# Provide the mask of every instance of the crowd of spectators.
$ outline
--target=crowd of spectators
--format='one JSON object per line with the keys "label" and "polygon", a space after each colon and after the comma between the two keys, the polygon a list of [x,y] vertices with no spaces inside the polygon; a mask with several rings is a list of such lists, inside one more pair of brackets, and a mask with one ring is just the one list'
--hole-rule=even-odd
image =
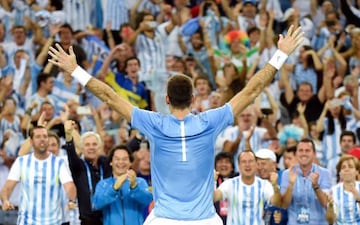
{"label": "crowd of spectators", "polygon": [[[131,123],[120,116],[106,104],[93,95],[69,74],[48,63],[48,49],[57,43],[67,52],[72,45],[78,63],[93,76],[105,82],[134,105],[140,108],[165,113],[170,113],[164,97],[166,82],[173,74],[182,73],[192,78],[195,89],[191,113],[197,114],[223,105],[244,87],[256,72],[266,64],[277,49],[278,34],[284,34],[290,25],[301,26],[305,34],[305,41],[287,60],[266,90],[245,110],[235,118],[235,124],[229,127],[217,137],[216,146],[208,146],[216,149],[216,170],[220,173],[217,185],[242,171],[240,160],[248,143],[257,159],[258,174],[261,178],[271,180],[269,174],[260,176],[261,171],[286,171],[283,180],[280,172],[278,182],[283,199],[272,216],[286,224],[287,215],[291,224],[304,222],[318,224],[313,217],[325,222],[325,210],[328,204],[342,205],[337,201],[339,194],[323,194],[344,189],[335,186],[339,181],[352,180],[341,172],[341,165],[357,166],[360,162],[352,158],[340,159],[349,154],[360,159],[360,151],[357,147],[360,142],[360,105],[359,86],[360,64],[360,1],[356,0],[138,0],[96,0],[92,1],[74,0],[0,0],[0,190],[5,182],[11,167],[18,156],[31,152],[29,133],[34,126],[43,125],[57,137],[58,155],[66,158],[69,151],[68,141],[73,139],[77,156],[72,153],[72,160],[82,164],[82,153],[87,157],[85,141],[88,134],[99,137],[96,159],[109,155],[115,146],[123,145],[131,160],[131,167],[138,177],[143,178],[147,184],[137,181],[151,192],[151,167],[149,145],[146,136],[131,128]],[[307,189],[303,192],[299,191],[299,179],[307,176],[302,167],[310,164],[303,161],[305,156],[311,158],[311,173],[316,173],[318,177],[309,175],[314,193]],[[351,189],[355,201],[353,218],[360,224],[359,211],[360,185],[356,183],[357,192]],[[0,224],[16,224],[16,213],[0,211]],[[225,219],[230,205],[222,200],[216,206],[220,215]],[[75,210],[67,221],[71,224],[81,223],[77,218],[79,213]],[[19,206],[18,186],[11,197],[12,205]],[[312,140],[315,157],[310,156],[305,140]],[[64,124],[69,120],[74,121],[71,138]],[[139,224],[143,221],[150,209],[143,207]],[[348,220],[346,213],[341,211],[336,213],[338,219]],[[273,163],[264,169],[260,159],[269,160]],[[257,154],[262,149],[271,150],[275,155],[261,153]],[[300,204],[302,197],[309,201],[308,205]],[[102,203],[97,200],[97,209],[103,209]],[[85,204],[80,202],[80,219],[83,209]],[[69,162],[70,169],[73,174],[74,163]],[[112,176],[109,168],[106,176]],[[278,211],[282,215],[282,219],[278,219]],[[97,181],[107,177],[98,176]],[[267,219],[269,224],[275,220]],[[294,186],[296,191],[289,190]]]}

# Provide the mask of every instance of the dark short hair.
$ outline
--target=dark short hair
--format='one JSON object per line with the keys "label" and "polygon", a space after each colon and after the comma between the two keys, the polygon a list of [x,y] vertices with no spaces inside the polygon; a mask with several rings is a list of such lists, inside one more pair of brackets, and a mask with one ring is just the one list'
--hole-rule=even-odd
{"label": "dark short hair", "polygon": [[235,167],[234,166],[234,159],[233,154],[232,154],[228,152],[221,152],[217,154],[215,158],[215,164],[219,161],[223,159],[228,159],[230,162],[232,166],[233,171]]}
{"label": "dark short hair", "polygon": [[175,108],[180,109],[184,109],[190,106],[191,104],[192,97],[193,91],[193,87],[191,79],[188,76],[180,74],[178,74],[173,76],[168,80],[167,89],[167,94],[169,98],[170,102],[171,105]]}
{"label": "dark short hair", "polygon": [[[312,139],[308,138],[304,138],[302,139],[298,142],[297,146],[301,143],[310,143],[313,149],[313,152],[316,152],[315,145]],[[296,148],[296,152],[297,150],[299,148]]]}
{"label": "dark short hair", "polygon": [[140,68],[141,64],[139,58],[135,56],[132,56],[128,58],[125,60],[125,69],[127,66],[128,62],[132,60],[136,60]]}
{"label": "dark short hair", "polygon": [[41,129],[47,129],[45,127],[40,125],[35,125],[37,126],[34,126],[30,129],[29,134],[30,138],[33,139],[34,134],[34,130]]}
{"label": "dark short hair", "polygon": [[354,132],[348,130],[344,130],[341,134],[339,139],[341,143],[342,138],[345,136],[351,136],[354,144],[355,142],[356,144],[356,136]]}
{"label": "dark short hair", "polygon": [[286,154],[287,153],[291,153],[295,154],[297,148],[295,147],[297,146],[291,146],[293,147],[289,147],[285,149]]}
{"label": "dark short hair", "polygon": [[[64,24],[60,26],[60,28],[64,28],[69,29],[72,34],[74,33],[73,29],[71,25],[67,23]],[[60,30],[59,35],[61,32]]]}
{"label": "dark short hair", "polygon": [[109,162],[111,162],[116,151],[119,150],[123,150],[127,152],[128,153],[130,162],[133,162],[133,158],[132,153],[129,148],[125,145],[118,145],[114,146],[110,151],[109,154]]}
{"label": "dark short hair", "polygon": [[40,73],[37,78],[37,87],[39,88],[41,83],[44,82],[46,82],[48,78],[53,77],[51,74],[45,73]]}

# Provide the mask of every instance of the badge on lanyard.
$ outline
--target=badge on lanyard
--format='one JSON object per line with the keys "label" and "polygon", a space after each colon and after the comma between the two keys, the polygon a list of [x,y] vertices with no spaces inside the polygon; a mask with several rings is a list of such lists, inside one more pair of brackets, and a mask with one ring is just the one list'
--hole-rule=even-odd
{"label": "badge on lanyard", "polygon": [[227,200],[223,200],[219,202],[219,212],[220,216],[227,216],[228,212],[228,202]]}
{"label": "badge on lanyard", "polygon": [[297,222],[301,224],[308,224],[310,219],[310,212],[309,208],[305,207],[301,207],[298,209],[297,216]]}

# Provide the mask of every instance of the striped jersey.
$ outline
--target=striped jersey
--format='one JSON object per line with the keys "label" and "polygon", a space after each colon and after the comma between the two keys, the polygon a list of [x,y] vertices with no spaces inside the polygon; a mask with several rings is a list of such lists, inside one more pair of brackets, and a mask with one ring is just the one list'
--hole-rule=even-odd
{"label": "striped jersey", "polygon": [[72,79],[70,86],[65,85],[64,81],[64,77],[63,73],[60,72],[57,77],[54,81],[54,86],[51,95],[55,96],[58,101],[60,101],[56,104],[63,107],[69,100],[79,99],[79,94],[77,94],[79,91],[81,87],[79,83],[76,79]]}
{"label": "striped jersey", "polygon": [[157,73],[159,71],[166,71],[165,58],[165,52],[166,34],[165,27],[164,29],[160,29],[154,30],[155,34],[154,38],[150,38],[146,36],[142,33],[138,35],[135,45],[135,51],[141,63],[141,71],[139,75],[139,81],[143,81],[151,79],[150,77],[153,73]]}
{"label": "striped jersey", "polygon": [[[336,155],[340,154],[341,150],[339,139],[340,135],[341,135],[342,131],[340,123],[338,119],[334,118],[334,133],[332,134],[328,134],[328,120],[327,116],[324,120],[324,129],[323,140],[324,160],[323,165],[327,165],[328,161],[333,158],[337,156]],[[357,124],[356,125],[357,122],[353,116],[347,116],[346,119],[346,125],[345,130],[356,132]]]}
{"label": "striped jersey", "polygon": [[269,181],[260,178],[256,176],[253,184],[249,185],[244,184],[241,179],[241,176],[237,176],[239,177],[232,178],[225,181],[220,185],[218,189],[222,192],[223,199],[227,199],[228,203],[228,208],[227,225],[263,225],[264,223],[263,217],[264,205],[269,202],[274,193],[273,188]]}
{"label": "striped jersey", "polygon": [[[250,139],[250,145],[253,151],[255,152],[259,149],[264,148],[263,143],[264,145],[263,138],[267,130],[264,128],[256,126],[254,130],[253,134]],[[238,126],[234,126],[228,128],[224,131],[223,136],[226,140],[235,141],[236,139],[239,135],[239,128]],[[245,140],[246,139],[242,138],[239,144],[237,152],[234,155],[234,162],[238,162],[238,157],[241,152],[244,151],[245,147]],[[237,172],[239,171],[238,164],[239,163],[235,163],[235,171]],[[248,132],[249,131],[244,131],[242,135],[242,137],[246,137]]]}
{"label": "striped jersey", "polygon": [[62,221],[62,210],[61,208],[62,194],[61,188],[64,183],[72,182],[71,174],[64,161],[54,155],[50,154],[47,159],[43,160],[36,159],[33,153],[19,157],[16,159],[9,173],[8,180],[17,181],[21,183],[21,189],[19,211],[18,224],[41,225],[59,225]]}
{"label": "striped jersey", "polygon": [[[332,196],[334,200],[335,211],[337,218],[337,224],[340,225],[359,225],[360,223],[360,209],[359,205],[356,201],[353,194],[348,191],[344,190],[343,182],[338,184],[332,187]],[[358,192],[360,191],[360,183],[358,180],[355,185]]]}
{"label": "striped jersey", "polygon": [[126,0],[107,0],[105,11],[104,15],[103,28],[106,28],[106,24],[110,21],[111,21],[111,30],[120,30],[120,26],[125,23],[129,23],[129,8]]}
{"label": "striped jersey", "polygon": [[63,11],[64,9],[66,16],[66,22],[70,24],[72,27],[74,31],[79,30],[85,31],[86,30],[86,26],[90,24],[90,16],[91,16],[90,12],[91,8],[90,5],[93,1],[81,0],[65,0],[63,1],[64,7]]}

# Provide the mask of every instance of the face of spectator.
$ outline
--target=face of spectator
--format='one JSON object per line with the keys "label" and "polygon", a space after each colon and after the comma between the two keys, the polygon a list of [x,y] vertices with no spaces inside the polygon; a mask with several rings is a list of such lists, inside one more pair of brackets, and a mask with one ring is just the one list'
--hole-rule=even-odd
{"label": "face of spectator", "polygon": [[114,152],[113,158],[110,165],[112,166],[112,169],[114,177],[117,177],[122,175],[126,173],[130,169],[131,163],[129,155],[127,151],[123,149],[119,149]]}
{"label": "face of spectator", "polygon": [[47,150],[49,142],[48,139],[48,133],[46,128],[37,128],[33,130],[33,136],[31,140],[32,144],[33,147],[35,152],[40,154],[44,154]]}
{"label": "face of spectator", "polygon": [[[146,15],[145,17],[144,15],[143,22],[150,22],[155,21],[155,19],[153,15]],[[154,29],[154,27],[147,27],[149,28],[145,31],[153,31]]]}
{"label": "face of spectator", "polygon": [[27,56],[27,54],[25,52],[19,51],[15,53],[14,58],[14,62],[16,67],[19,68],[20,68],[21,59],[24,58],[28,57]]}
{"label": "face of spectator", "polygon": [[238,119],[238,123],[240,127],[240,124],[243,128],[243,129],[247,130],[252,126],[255,121],[255,114],[252,107],[247,107],[244,111],[239,114]]}
{"label": "face of spectator", "polygon": [[243,15],[246,17],[250,18],[254,18],[256,14],[256,6],[250,3],[247,3],[243,5]]}
{"label": "face of spectator", "polygon": [[248,178],[254,177],[256,173],[257,167],[256,159],[254,154],[250,152],[243,152],[240,156],[239,160],[239,164],[238,164],[241,176]]}
{"label": "face of spectator", "polygon": [[5,103],[4,104],[4,109],[6,106],[6,109],[9,115],[14,115],[16,110],[16,105],[13,99],[6,99]]}
{"label": "face of spectator", "polygon": [[195,87],[197,91],[198,95],[208,95],[210,90],[209,83],[207,80],[203,79],[198,79],[195,84]]}
{"label": "face of spectator", "polygon": [[96,137],[92,135],[90,135],[83,139],[83,144],[82,148],[85,159],[89,160],[90,161],[95,161],[97,158],[101,147]]}
{"label": "face of spectator", "polygon": [[355,144],[352,136],[348,135],[346,135],[342,137],[340,141],[341,152],[344,153],[346,153],[350,150],[355,147]]}
{"label": "face of spectator", "polygon": [[310,136],[313,138],[317,138],[315,139],[319,138],[320,134],[317,130],[316,128],[316,124],[311,124],[310,129]]}
{"label": "face of spectator", "polygon": [[139,165],[139,170],[142,171],[150,171],[150,151],[144,151],[144,154],[142,159],[140,160]]}
{"label": "face of spectator", "polygon": [[221,160],[216,161],[215,165],[215,169],[223,178],[227,178],[232,174],[233,170],[233,168],[230,159],[226,158],[219,159]]}
{"label": "face of spectator", "polygon": [[301,84],[298,89],[297,94],[301,102],[308,102],[311,98],[313,95],[311,86],[307,84]]}
{"label": "face of spectator", "polygon": [[185,68],[183,63],[182,60],[178,59],[176,60],[175,61],[173,65],[173,67],[172,67],[174,72],[183,73],[185,72]]}
{"label": "face of spectator", "polygon": [[43,82],[43,86],[46,91],[50,94],[53,89],[54,85],[54,79],[53,77],[49,77],[46,81]]}
{"label": "face of spectator", "polygon": [[300,166],[308,166],[312,164],[314,160],[315,156],[315,152],[310,142],[299,142],[297,146],[296,155],[297,160]]}
{"label": "face of spectator", "polygon": [[341,106],[338,106],[334,107],[330,107],[329,110],[331,114],[334,118],[338,118],[341,112],[341,108],[342,110]]}
{"label": "face of spectator", "polygon": [[257,31],[254,31],[249,34],[249,38],[251,43],[257,43],[260,39],[260,31],[256,30]]}
{"label": "face of spectator", "polygon": [[329,1],[324,1],[322,5],[321,4],[322,12],[325,13],[328,11],[333,9],[333,6],[331,2]]}
{"label": "face of spectator", "polygon": [[138,76],[138,72],[140,68],[140,66],[137,60],[135,59],[134,59],[127,61],[127,62],[125,70],[127,74],[130,78],[137,78]]}
{"label": "face of spectator", "polygon": [[43,104],[41,108],[41,112],[45,112],[45,121],[50,121],[53,117],[55,111],[53,106],[51,104],[47,103],[45,104]]}
{"label": "face of spectator", "polygon": [[343,182],[352,182],[356,180],[358,173],[357,169],[356,168],[354,160],[350,159],[345,161],[341,164],[341,165],[339,173],[340,177]]}
{"label": "face of spectator", "polygon": [[25,43],[26,37],[26,35],[25,30],[26,29],[18,27],[20,28],[16,28],[13,30],[13,34],[14,42],[18,45],[23,45]]}
{"label": "face of spectator", "polygon": [[191,38],[191,42],[192,46],[195,50],[199,50],[201,49],[203,45],[203,41],[200,34],[198,33],[196,33],[192,35]]}
{"label": "face of spectator", "polygon": [[111,150],[115,143],[114,137],[112,135],[106,134],[103,139],[104,151],[106,154]]}
{"label": "face of spectator", "polygon": [[286,151],[283,153],[284,165],[286,169],[292,167],[297,164],[297,160],[294,153],[292,152],[286,152]]}
{"label": "face of spectator", "polygon": [[59,35],[61,42],[61,44],[65,44],[66,45],[71,44],[73,36],[71,30],[69,28],[65,27],[61,27],[59,31]]}
{"label": "face of spectator", "polygon": [[274,162],[269,159],[262,159],[258,158],[257,161],[257,173],[260,178],[264,179],[268,179],[270,178],[270,174],[271,172],[275,172]]}
{"label": "face of spectator", "polygon": [[54,137],[50,137],[49,136],[48,141],[49,142],[47,150],[53,154],[56,155],[58,155],[60,150],[60,147],[58,143],[56,138]]}
{"label": "face of spectator", "polygon": [[242,52],[246,51],[246,47],[244,46],[239,38],[235,38],[230,45],[230,49],[233,54],[238,54]]}
{"label": "face of spectator", "polygon": [[130,37],[134,31],[131,27],[132,26],[124,26],[120,31],[120,36],[124,43],[125,42],[130,38]]}
{"label": "face of spectator", "polygon": [[213,93],[212,93],[210,97],[210,108],[215,108],[220,107],[222,103],[221,100],[221,94],[217,92]]}

